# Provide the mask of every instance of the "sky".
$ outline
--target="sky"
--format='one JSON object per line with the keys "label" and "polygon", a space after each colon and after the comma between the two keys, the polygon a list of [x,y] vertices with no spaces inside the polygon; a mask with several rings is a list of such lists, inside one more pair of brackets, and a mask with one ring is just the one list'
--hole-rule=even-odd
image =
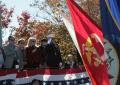
{"label": "sky", "polygon": [[[14,12],[12,18],[11,17],[12,23],[11,21],[10,26],[13,26],[18,27],[17,19],[18,18],[16,17],[20,15],[22,11],[26,11],[30,13],[31,17],[31,18],[35,18],[36,12],[37,14],[38,9],[36,9],[32,7],[30,7],[30,4],[34,2],[34,0],[2,0],[2,3],[6,5],[7,8],[14,8]],[[10,29],[7,29],[3,31],[3,40],[6,40],[7,38],[10,34]],[[45,15],[41,13],[41,16],[43,16]],[[42,2],[44,0],[38,0]]]}

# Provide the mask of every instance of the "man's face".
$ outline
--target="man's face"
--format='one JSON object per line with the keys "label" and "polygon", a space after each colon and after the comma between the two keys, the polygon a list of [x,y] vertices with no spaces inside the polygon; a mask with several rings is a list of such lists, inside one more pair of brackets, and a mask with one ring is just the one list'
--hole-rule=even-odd
{"label": "man's face", "polygon": [[35,46],[36,42],[35,40],[30,40],[30,46]]}
{"label": "man's face", "polygon": [[14,44],[15,44],[15,38],[11,37],[13,38],[10,38],[9,43]]}
{"label": "man's face", "polygon": [[20,46],[18,47],[24,48],[24,42],[22,41],[18,44]]}

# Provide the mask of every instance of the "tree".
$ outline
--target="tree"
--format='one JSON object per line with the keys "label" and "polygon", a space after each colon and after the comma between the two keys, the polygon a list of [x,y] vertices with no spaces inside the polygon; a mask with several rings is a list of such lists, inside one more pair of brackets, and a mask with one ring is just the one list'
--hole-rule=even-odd
{"label": "tree", "polygon": [[[24,29],[22,28],[23,31],[19,31],[20,27],[16,30],[15,36],[19,38],[21,38],[21,37],[26,39],[26,40],[31,36],[35,36],[38,40],[38,41],[44,37],[48,35],[49,30],[53,32],[55,35],[55,40],[58,44],[59,45],[61,50],[62,56],[64,58],[70,53],[74,53],[75,49],[75,47],[69,34],[64,24],[61,19],[62,17],[62,13],[68,13],[68,10],[65,4],[65,0],[46,0],[42,2],[38,1],[40,0],[35,0],[33,4],[31,4],[31,6],[39,9],[39,12],[41,12],[41,11],[45,13],[50,17],[52,18],[44,17],[41,18],[45,20],[44,22],[40,22],[36,20],[30,21],[28,19],[26,26],[25,24]],[[100,24],[99,11],[98,0],[76,0],[76,1],[86,12],[91,18],[99,24]],[[39,16],[39,13],[37,13],[37,16]],[[90,8],[91,7],[93,8]]]}
{"label": "tree", "polygon": [[[68,13],[68,10],[65,3],[65,0],[45,0],[42,2],[41,2],[38,0],[34,0],[34,3],[31,4],[31,6],[39,9],[39,12],[37,14],[38,16],[40,11],[41,12],[42,11],[47,14],[48,14],[49,17],[51,17],[51,19],[49,19],[45,17],[42,18],[46,20],[47,20],[56,24],[56,23],[60,24],[61,22],[62,13]],[[86,13],[100,26],[100,11],[99,4],[99,0],[75,0]]]}
{"label": "tree", "polygon": [[100,17],[100,13],[99,0],[81,0],[81,4],[80,5],[85,12],[95,21],[95,23],[99,25],[100,27],[101,25],[100,20],[101,22]]}
{"label": "tree", "polygon": [[[65,5],[62,4],[64,4],[64,0],[49,0],[45,0],[42,2],[38,0],[34,0],[34,4],[33,2],[30,6],[35,7],[33,8],[38,8],[39,9],[39,12],[37,14],[37,16],[43,19],[53,23],[55,24],[59,24],[61,21],[61,14],[63,10],[61,9],[65,8]],[[41,13],[41,11],[47,14],[49,17],[40,17],[39,14],[40,11]],[[59,3],[57,2],[59,1]]]}
{"label": "tree", "polygon": [[62,57],[65,58],[69,53],[74,52],[75,48],[74,50],[74,45],[71,39],[71,38],[68,33],[66,29],[64,24],[58,25],[53,24],[49,22],[40,22],[34,20],[34,21],[27,22],[29,23],[24,27],[26,28],[22,30],[24,31],[20,31],[19,28],[16,29],[15,36],[17,40],[21,38],[24,38],[26,41],[27,44],[27,39],[32,36],[33,37],[37,38],[38,44],[40,44],[40,43],[39,41],[43,38],[48,36],[49,32],[50,31],[55,34],[55,40],[58,45],[59,45],[61,52]]}
{"label": "tree", "polygon": [[9,18],[11,17],[13,12],[13,8],[9,9],[6,8],[4,4],[3,6],[1,1],[0,3],[0,12],[1,18],[0,16],[1,21],[1,25],[3,28],[7,28],[9,23],[10,23],[11,19]]}
{"label": "tree", "polygon": [[0,1],[0,47],[2,47],[2,28],[8,28],[8,26],[11,20],[10,18],[13,12],[13,9],[10,9],[10,10],[5,7],[6,6],[1,4],[3,3]]}

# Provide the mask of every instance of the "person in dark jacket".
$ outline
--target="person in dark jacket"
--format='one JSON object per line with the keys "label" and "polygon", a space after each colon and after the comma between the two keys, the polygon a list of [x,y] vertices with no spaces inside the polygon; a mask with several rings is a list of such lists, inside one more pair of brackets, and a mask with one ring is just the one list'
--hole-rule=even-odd
{"label": "person in dark jacket", "polygon": [[46,68],[47,67],[47,63],[48,53],[48,47],[47,38],[46,40],[45,38],[41,40],[41,44],[38,48],[37,52],[39,56],[40,62],[40,68]]}
{"label": "person in dark jacket", "polygon": [[58,69],[60,65],[60,64],[62,61],[60,50],[59,46],[56,44],[52,37],[49,37],[48,40],[48,52],[47,65],[49,68],[57,68]]}
{"label": "person in dark jacket", "polygon": [[28,42],[27,46],[25,50],[25,56],[26,54],[25,58],[26,56],[26,61],[27,65],[26,63],[25,68],[32,68],[30,69],[34,68],[38,68],[39,66],[39,61],[40,63],[39,58],[37,53],[36,40],[37,39],[30,37],[28,41]]}

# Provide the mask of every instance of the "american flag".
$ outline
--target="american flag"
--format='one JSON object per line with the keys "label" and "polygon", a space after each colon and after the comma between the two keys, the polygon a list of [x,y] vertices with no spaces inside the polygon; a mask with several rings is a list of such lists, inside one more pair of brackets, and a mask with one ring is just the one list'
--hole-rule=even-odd
{"label": "american flag", "polygon": [[56,69],[43,69],[27,70],[19,71],[9,70],[0,72],[0,85],[31,85],[32,80],[36,79],[40,81],[40,85],[91,85],[90,79],[89,78],[87,74],[84,69],[77,68],[75,69],[58,69],[60,70]]}
{"label": "american flag", "polygon": [[17,70],[0,70],[0,85],[16,85],[15,82]]}

